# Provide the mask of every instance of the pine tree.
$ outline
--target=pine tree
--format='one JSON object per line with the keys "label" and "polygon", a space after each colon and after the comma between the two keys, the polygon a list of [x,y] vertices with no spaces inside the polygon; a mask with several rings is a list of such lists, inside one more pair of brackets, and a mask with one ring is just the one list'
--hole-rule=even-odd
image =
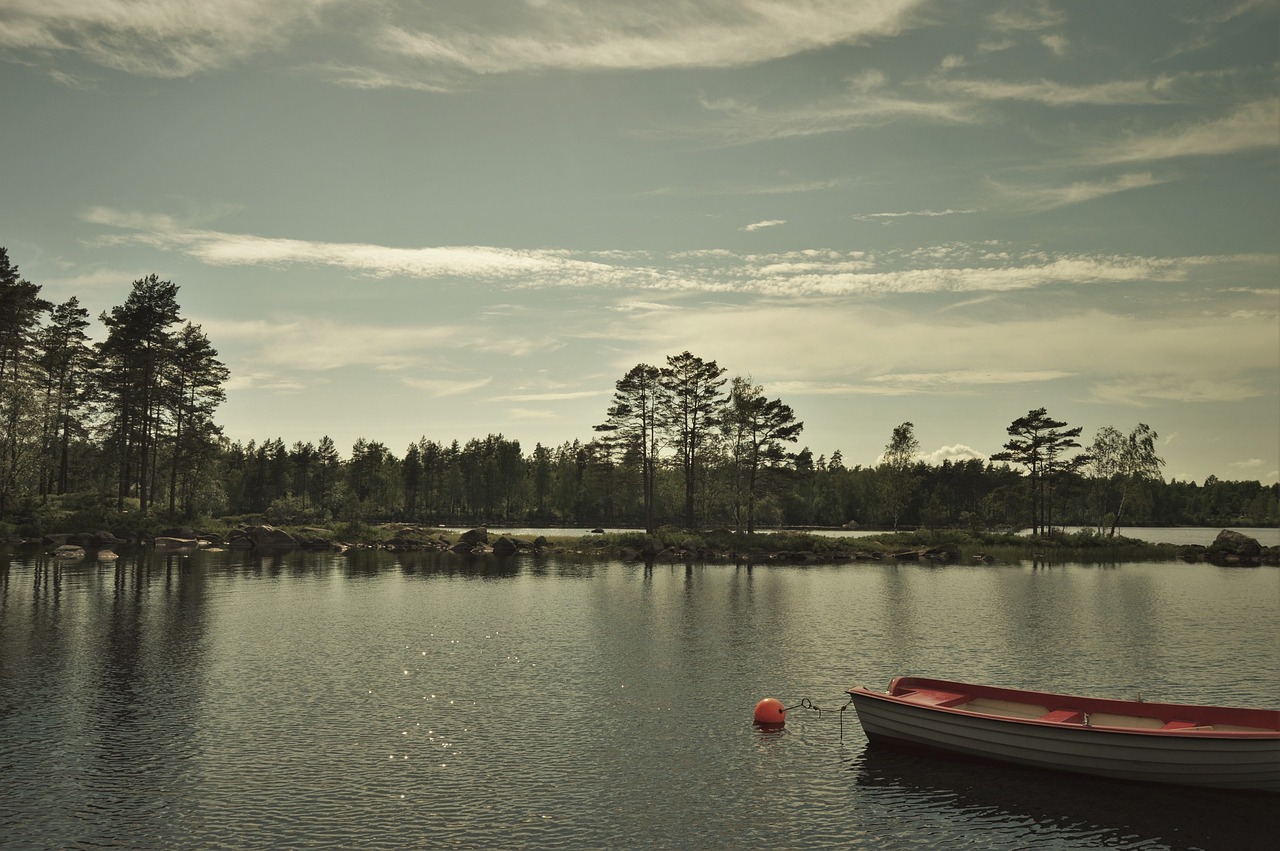
{"label": "pine tree", "polygon": [[778,399],[767,400],[760,386],[751,384],[750,378],[734,377],[721,423],[733,469],[734,490],[737,519],[741,527],[744,513],[746,530],[750,535],[755,530],[755,511],[758,498],[777,474],[786,468],[787,456],[783,444],[797,441],[804,424],[796,420],[793,410]]}
{"label": "pine tree", "polygon": [[654,495],[657,466],[660,406],[664,391],[660,382],[661,372],[658,368],[643,363],[635,366],[622,378],[616,382],[613,403],[608,409],[606,422],[595,426],[595,430],[604,434],[606,441],[622,450],[626,458],[639,465],[641,472],[643,499],[643,516],[646,532],[652,534],[656,529]]}
{"label": "pine tree", "polygon": [[696,521],[695,507],[699,484],[707,452],[721,413],[725,369],[718,366],[714,360],[706,361],[686,351],[667,358],[667,366],[661,370],[659,381],[665,391],[660,409],[661,424],[667,432],[670,445],[675,451],[684,483],[684,523],[687,528],[694,528]]}
{"label": "pine tree", "polygon": [[127,495],[137,493],[140,513],[147,514],[153,495],[153,476],[166,410],[164,387],[167,371],[173,362],[175,347],[169,329],[180,321],[176,295],[178,287],[153,275],[136,281],[126,302],[99,317],[108,330],[108,338],[97,346],[96,385],[106,412],[105,440],[117,463],[117,506],[123,511]]}

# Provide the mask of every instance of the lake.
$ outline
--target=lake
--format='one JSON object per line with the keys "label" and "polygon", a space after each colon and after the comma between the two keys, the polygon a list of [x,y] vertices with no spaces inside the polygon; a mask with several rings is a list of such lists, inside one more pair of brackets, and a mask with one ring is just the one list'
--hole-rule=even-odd
{"label": "lake", "polygon": [[[659,564],[525,557],[505,559],[447,554],[293,553],[259,559],[242,552],[124,555],[116,562],[83,561],[55,567],[46,557],[0,554],[0,846],[19,848],[114,847],[147,848],[752,848],[1269,849],[1280,824],[1276,797],[1134,785],[902,754],[869,747],[842,691],[857,682],[883,688],[894,674],[908,673],[1096,695],[1268,707],[1280,706],[1280,569],[1165,563],[935,566],[876,562],[807,567]],[[793,710],[781,732],[752,726],[752,707],[766,695],[792,706],[807,698],[825,711]]]}

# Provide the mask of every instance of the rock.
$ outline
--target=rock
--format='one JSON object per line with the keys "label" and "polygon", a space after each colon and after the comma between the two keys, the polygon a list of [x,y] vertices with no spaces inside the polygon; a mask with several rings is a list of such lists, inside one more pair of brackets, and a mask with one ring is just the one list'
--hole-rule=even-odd
{"label": "rock", "polygon": [[473,546],[479,544],[488,544],[488,533],[486,527],[482,526],[470,530],[462,534],[459,539],[461,543],[469,544]]}
{"label": "rock", "polygon": [[251,548],[258,549],[271,549],[290,548],[298,546],[297,540],[287,532],[269,525],[253,526],[245,530],[245,535],[249,541]]}
{"label": "rock", "polygon": [[544,536],[540,535],[534,540],[533,545],[535,549],[545,549],[549,544],[548,539]]}
{"label": "rock", "polygon": [[306,549],[336,549],[339,547],[332,539],[321,533],[326,530],[304,530],[293,536],[299,547]]}
{"label": "rock", "polygon": [[931,547],[921,552],[921,557],[936,562],[957,562],[961,554],[960,548],[956,544],[948,543]]}
{"label": "rock", "polygon": [[65,544],[57,546],[52,553],[53,557],[59,559],[68,560],[81,559],[85,557],[86,553],[82,547],[70,544]]}
{"label": "rock", "polygon": [[1214,542],[1205,550],[1204,558],[1211,563],[1232,565],[1236,564],[1253,566],[1261,564],[1262,547],[1258,540],[1233,530],[1225,529],[1220,531]]}
{"label": "rock", "polygon": [[495,555],[511,555],[519,552],[519,547],[515,540],[505,535],[499,537],[492,545],[492,550]]}
{"label": "rock", "polygon": [[119,538],[111,532],[106,530],[99,530],[93,533],[92,540],[94,546],[101,547],[112,547],[126,542]]}
{"label": "rock", "polygon": [[153,544],[156,549],[178,549],[195,548],[199,546],[199,541],[195,538],[182,538],[167,536],[159,536],[154,539]]}

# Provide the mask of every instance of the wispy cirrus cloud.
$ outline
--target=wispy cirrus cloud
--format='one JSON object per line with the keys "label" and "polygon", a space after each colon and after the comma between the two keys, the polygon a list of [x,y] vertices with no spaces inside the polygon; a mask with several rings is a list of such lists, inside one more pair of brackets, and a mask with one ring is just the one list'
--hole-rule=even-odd
{"label": "wispy cirrus cloud", "polygon": [[1184,124],[1167,130],[1141,135],[1136,134],[1117,141],[1100,145],[1082,155],[1084,161],[1103,164],[1158,160],[1182,157],[1224,155],[1250,150],[1280,146],[1277,130],[1280,125],[1280,99],[1272,98],[1252,101],[1238,106],[1226,115],[1214,119]]}
{"label": "wispy cirrus cloud", "polygon": [[532,3],[507,7],[501,20],[479,13],[448,18],[435,10],[418,10],[405,4],[394,8],[376,40],[386,51],[417,62],[479,74],[556,69],[582,70],[593,69],[627,70],[694,67],[721,68],[751,64],[837,44],[896,34],[909,26],[922,0],[887,0],[875,3],[848,3],[841,0],[763,0],[751,3],[691,4],[670,0],[631,4],[565,0],[555,3]]}
{"label": "wispy cirrus cloud", "polygon": [[592,390],[588,391],[573,391],[508,394],[494,397],[494,401],[532,402],[565,401],[606,396],[608,392],[604,390]]}
{"label": "wispy cirrus cloud", "polygon": [[1085,85],[1065,83],[1042,79],[1030,81],[1008,81],[989,79],[961,79],[942,77],[929,80],[927,84],[931,90],[953,97],[984,101],[1022,101],[1057,107],[1085,105],[1138,105],[1171,103],[1179,99],[1172,76],[1164,75],[1153,79],[1110,81]]}
{"label": "wispy cirrus cloud", "polygon": [[[777,253],[739,254],[722,249],[677,252],[668,256],[622,251],[577,252],[565,249],[516,249],[488,246],[456,246],[405,248],[361,243],[334,243],[185,228],[166,216],[123,213],[100,207],[86,212],[84,220],[128,231],[99,237],[99,245],[141,245],[182,253],[208,265],[287,267],[303,265],[336,267],[364,277],[484,282],[511,288],[584,288],[716,293],[780,297],[881,296],[909,294],[1014,292],[1055,284],[1088,285],[1106,283],[1174,282],[1186,280],[1192,270],[1210,265],[1274,263],[1269,256],[1193,257],[1160,258],[1098,253],[1009,252],[990,245],[948,244],[875,254],[827,249],[806,249]],[[541,350],[546,343],[529,338],[527,351]]]}
{"label": "wispy cirrus cloud", "polygon": [[402,379],[403,383],[410,387],[436,397],[450,397],[464,395],[488,386],[493,380],[491,376],[455,379],[451,378],[432,378],[406,377]]}
{"label": "wispy cirrus cloud", "polygon": [[55,61],[59,56],[74,54],[100,66],[137,75],[157,77],[183,77],[228,65],[264,50],[278,47],[335,0],[274,0],[269,4],[250,0],[203,0],[199,2],[104,2],[100,0],[5,0],[0,18],[0,47],[21,55]]}
{"label": "wispy cirrus cloud", "polygon": [[[388,371],[421,368],[432,355],[443,350],[450,351],[470,345],[474,335],[459,325],[363,326],[356,323],[341,323],[328,319],[313,317],[304,320],[257,319],[237,321],[215,318],[203,319],[199,324],[212,337],[233,342],[256,352],[253,361],[257,366],[309,372],[326,371],[353,366]],[[342,345],[335,345],[334,340],[342,340]]]}
{"label": "wispy cirrus cloud", "polygon": [[131,213],[97,206],[81,215],[85,221],[133,232],[101,238],[104,244],[115,242],[143,244],[165,250],[175,250],[212,265],[283,266],[304,264],[339,267],[374,277],[403,276],[421,278],[453,277],[498,280],[563,274],[570,278],[586,274],[602,280],[614,266],[573,257],[568,251],[511,249],[481,246],[452,246],[417,248],[400,248],[375,244],[322,242],[187,228],[167,216]]}
{"label": "wispy cirrus cloud", "polygon": [[971,208],[959,209],[948,208],[941,210],[928,210],[884,212],[857,214],[851,218],[864,221],[889,220],[903,218],[932,218],[956,215],[971,214],[979,211]]}
{"label": "wispy cirrus cloud", "polygon": [[1123,174],[1114,178],[1095,181],[1078,181],[1066,186],[1020,186],[989,181],[1004,199],[1015,207],[1032,211],[1043,211],[1086,202],[1117,193],[1146,188],[1168,182],[1169,178],[1157,178],[1149,172]]}
{"label": "wispy cirrus cloud", "polygon": [[863,79],[851,82],[844,93],[795,104],[775,106],[732,97],[699,99],[707,114],[705,120],[695,127],[668,131],[673,135],[685,135],[719,145],[732,146],[774,140],[820,135],[901,122],[967,124],[978,120],[969,104],[954,98],[913,98],[890,91],[883,91]]}
{"label": "wispy cirrus cloud", "polygon": [[484,4],[423,4],[405,0],[379,2],[377,15],[369,15],[362,0],[206,0],[199,2],[76,0],[5,0],[0,18],[0,47],[22,56],[56,62],[59,57],[74,55],[106,68],[144,76],[184,77],[223,67],[267,51],[288,57],[290,48],[311,38],[329,39],[329,52],[341,58],[309,67],[336,84],[358,88],[406,88],[433,91],[449,89],[460,76],[553,70],[638,70],[662,68],[726,68],[752,64],[829,46],[896,34],[910,27],[924,0],[899,0],[854,4],[833,0],[762,0],[750,3],[691,4],[673,0],[607,4],[580,0],[504,4],[500,15]]}

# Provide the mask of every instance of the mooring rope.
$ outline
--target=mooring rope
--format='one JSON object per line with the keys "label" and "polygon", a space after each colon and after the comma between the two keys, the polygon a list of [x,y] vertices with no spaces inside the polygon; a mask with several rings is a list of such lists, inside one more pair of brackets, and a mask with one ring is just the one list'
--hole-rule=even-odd
{"label": "mooring rope", "polygon": [[823,710],[819,707],[813,704],[811,700],[807,698],[804,698],[797,704],[793,706],[784,708],[784,712],[789,712],[793,709],[800,708],[809,709],[818,712],[820,718],[821,718]]}

